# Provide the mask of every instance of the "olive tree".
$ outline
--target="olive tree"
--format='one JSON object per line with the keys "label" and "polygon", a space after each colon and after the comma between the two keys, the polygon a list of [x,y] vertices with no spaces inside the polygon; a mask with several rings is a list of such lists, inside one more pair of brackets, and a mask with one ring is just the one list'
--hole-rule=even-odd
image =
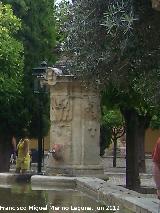
{"label": "olive tree", "polygon": [[159,21],[160,15],[152,9],[151,1],[122,0],[120,1],[110,0],[112,1],[96,0],[91,1],[87,0],[77,0],[72,7],[73,18],[68,21],[68,36],[66,40],[66,44],[65,49],[71,57],[68,63],[69,70],[79,78],[83,79],[84,82],[91,83],[106,93],[106,99],[109,99],[114,105],[118,106],[124,116],[126,128],[126,149],[127,153],[126,160],[126,187],[132,189],[138,189],[140,185],[139,174],[139,152],[138,148],[140,144],[144,145],[144,134],[147,127],[154,112],[154,108],[159,102],[159,82],[160,78],[159,71],[159,46],[160,42],[159,37],[160,29],[160,25]]}

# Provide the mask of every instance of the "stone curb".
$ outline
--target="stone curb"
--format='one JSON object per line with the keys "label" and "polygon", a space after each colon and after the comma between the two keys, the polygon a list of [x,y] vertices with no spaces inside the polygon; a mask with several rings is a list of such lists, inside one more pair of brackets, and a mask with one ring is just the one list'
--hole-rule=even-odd
{"label": "stone curb", "polygon": [[1,184],[6,183],[13,183],[16,179],[17,174],[16,176],[16,174],[6,173],[0,173],[0,182]]}
{"label": "stone curb", "polygon": [[0,173],[0,184],[8,184],[16,182],[30,182],[31,176],[34,174],[30,173],[23,174],[7,173]]}
{"label": "stone curb", "polygon": [[[112,184],[107,183],[107,182],[97,178],[87,177],[75,177],[53,176],[33,175],[31,178],[31,184],[33,187],[39,187],[58,188],[63,187],[73,189],[77,189],[83,192],[97,200],[97,201],[102,203],[105,205],[112,205],[118,206],[119,204],[120,208],[123,208],[128,209],[132,212],[141,213],[157,213],[159,208],[160,202],[158,199],[149,197],[145,197],[144,195],[125,188],[121,186],[117,186]],[[17,176],[21,176],[22,177],[21,175],[6,173],[0,173],[0,184],[7,184],[12,183],[16,180]]]}
{"label": "stone curb", "polygon": [[150,212],[157,213],[159,206],[159,200],[154,198],[146,198],[141,194],[125,188],[124,187],[112,185],[102,181],[103,180],[96,179],[98,180],[88,179],[77,179],[77,188],[80,190],[85,192],[100,202],[102,202],[109,205],[120,205],[121,208],[126,208],[130,210],[131,212],[142,213],[148,213]]}
{"label": "stone curb", "polygon": [[46,186],[50,186],[58,188],[60,187],[71,188],[75,188],[76,186],[76,179],[73,177],[56,176],[47,176],[39,175],[35,175],[31,177],[31,182],[32,186],[39,186],[41,187]]}
{"label": "stone curb", "polygon": [[[150,198],[144,197],[144,195],[134,191],[125,188],[121,186],[118,186],[110,184],[102,180],[97,178],[85,177],[70,177],[72,178],[66,177],[60,177],[40,176],[36,175],[31,177],[31,183],[34,185],[35,182],[38,186],[40,182],[44,187],[44,185],[57,186],[63,184],[64,187],[66,183],[67,185],[68,186],[73,186],[77,189],[85,193],[89,196],[106,205],[118,206],[118,204],[121,208],[125,208],[128,209],[132,212],[141,213],[152,213],[150,212],[157,213],[159,206],[159,200],[154,198]],[[69,185],[72,181],[74,184]]]}

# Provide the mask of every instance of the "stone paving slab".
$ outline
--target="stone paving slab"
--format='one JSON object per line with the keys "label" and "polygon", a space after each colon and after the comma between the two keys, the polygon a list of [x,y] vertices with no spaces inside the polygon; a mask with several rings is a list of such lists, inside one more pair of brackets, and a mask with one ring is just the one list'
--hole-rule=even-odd
{"label": "stone paving slab", "polygon": [[[125,185],[126,181],[126,175],[124,174],[120,174],[120,175],[112,173],[105,173],[107,177],[108,175],[109,179],[107,182],[110,183],[117,185]],[[155,184],[153,178],[151,177],[145,178],[147,177],[141,176],[141,186],[155,187]]]}
{"label": "stone paving slab", "polygon": [[[115,168],[113,168],[113,156],[109,156],[107,157],[102,157],[101,160],[104,166],[104,171],[107,172],[112,172],[110,171],[117,172],[125,172],[126,166],[126,159],[123,157],[121,157],[117,158],[117,167]],[[152,174],[152,161],[151,157],[146,157],[145,161],[146,163],[146,174]]]}
{"label": "stone paving slab", "polygon": [[[113,168],[113,157],[111,156],[107,156],[109,157],[101,158],[104,166],[104,174],[109,177],[109,180],[106,182],[111,183],[117,185],[125,185],[126,179],[125,173],[126,167],[126,159],[123,157],[121,157],[117,158],[117,167],[115,168]],[[152,174],[152,160],[150,156],[147,156],[146,161],[146,173],[144,173],[140,174],[141,182],[141,184],[142,186],[155,187],[155,185]]]}

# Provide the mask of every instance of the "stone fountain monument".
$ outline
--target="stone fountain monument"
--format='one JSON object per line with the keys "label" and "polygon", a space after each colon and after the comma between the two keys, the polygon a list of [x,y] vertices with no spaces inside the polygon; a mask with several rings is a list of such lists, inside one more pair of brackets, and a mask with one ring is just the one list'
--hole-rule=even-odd
{"label": "stone fountain monument", "polygon": [[48,68],[45,77],[45,84],[49,85],[50,95],[50,119],[51,123],[50,132],[50,153],[46,169],[47,173],[51,175],[57,174],[61,174],[73,176],[94,176],[103,174],[103,166],[99,154],[100,120],[100,106],[99,95],[95,89],[82,86],[81,82],[77,80],[71,75],[63,75],[56,72],[56,68]]}

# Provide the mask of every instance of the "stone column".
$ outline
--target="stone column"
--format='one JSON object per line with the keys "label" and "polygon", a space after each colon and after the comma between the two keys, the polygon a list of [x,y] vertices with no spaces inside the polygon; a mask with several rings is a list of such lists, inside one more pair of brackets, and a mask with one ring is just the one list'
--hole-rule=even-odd
{"label": "stone column", "polygon": [[50,154],[47,166],[47,170],[49,174],[53,174],[58,173],[71,175],[75,176],[82,175],[90,175],[103,174],[103,168],[99,154],[100,146],[99,148],[100,125],[100,102],[98,93],[94,89],[90,88],[86,88],[81,85],[80,81],[74,79],[74,77],[69,75],[56,75],[53,68],[47,70],[46,79],[48,84],[50,88],[50,118],[51,122],[50,135],[50,149],[54,152]]}

